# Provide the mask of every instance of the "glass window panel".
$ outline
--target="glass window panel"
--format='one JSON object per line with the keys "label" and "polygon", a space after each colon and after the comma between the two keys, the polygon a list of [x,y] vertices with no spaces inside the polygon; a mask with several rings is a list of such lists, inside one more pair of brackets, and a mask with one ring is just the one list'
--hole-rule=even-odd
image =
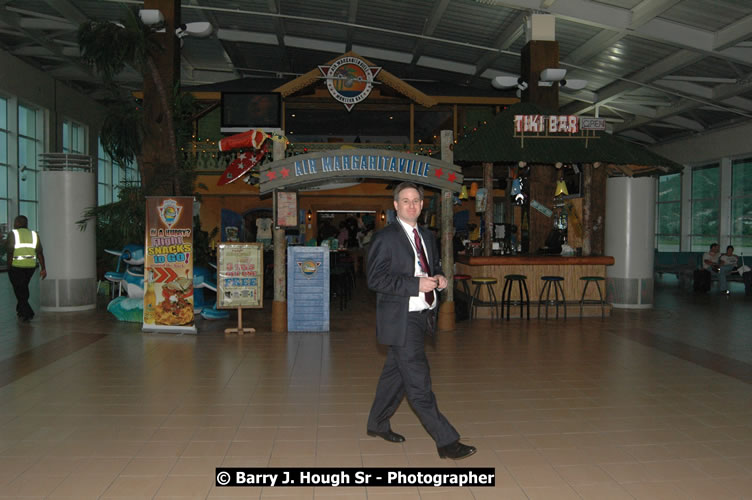
{"label": "glass window panel", "polygon": [[8,129],[7,118],[7,99],[4,98],[0,98],[0,129]]}
{"label": "glass window panel", "polygon": [[697,168],[692,170],[692,199],[715,198],[719,198],[719,181],[720,169],[717,165]]}
{"label": "glass window panel", "polygon": [[[0,198],[8,198],[8,180],[7,173],[8,175],[8,170],[7,166],[0,165]],[[2,221],[0,218],[0,224]]]}
{"label": "glass window panel", "polygon": [[745,265],[752,267],[752,258],[749,257],[752,256],[752,236],[733,236],[731,239],[731,243],[735,248],[735,254],[742,256],[747,256],[747,259],[745,261]]}
{"label": "glass window panel", "polygon": [[738,198],[732,199],[731,218],[731,235],[737,235],[752,236],[752,197],[748,197],[744,198]]}
{"label": "glass window panel", "polygon": [[38,230],[37,217],[37,203],[28,201],[20,201],[19,204],[20,215],[25,215],[28,220],[29,229]]}
{"label": "glass window panel", "polygon": [[4,164],[8,164],[7,143],[8,135],[5,131],[0,131],[0,163]]}
{"label": "glass window panel", "polygon": [[680,203],[663,203],[658,205],[658,224],[657,233],[664,235],[680,235],[680,225],[681,207]]}
{"label": "glass window panel", "polygon": [[18,112],[19,135],[24,135],[30,137],[36,137],[36,111],[21,105],[19,105]]}
{"label": "glass window panel", "polygon": [[691,234],[696,235],[713,235],[717,238],[719,227],[719,207],[718,200],[698,200],[692,203],[692,229]]}
{"label": "glass window panel", "polygon": [[732,196],[737,196],[752,195],[752,159],[744,159],[746,160],[734,161],[732,165]]}
{"label": "glass window panel", "polygon": [[677,201],[681,201],[681,174],[676,174],[661,176],[659,179],[659,195],[658,199],[660,202]]}
{"label": "glass window panel", "polygon": [[65,121],[63,123],[63,135],[62,139],[63,145],[63,153],[70,153],[69,143],[70,145],[70,126],[69,122]]}
{"label": "glass window panel", "polygon": [[21,174],[19,181],[19,198],[22,200],[33,201],[37,201],[37,175],[35,171],[31,170],[27,170]]}
{"label": "glass window panel", "polygon": [[657,238],[658,251],[665,252],[672,252],[680,250],[680,236],[672,235],[659,235]]}

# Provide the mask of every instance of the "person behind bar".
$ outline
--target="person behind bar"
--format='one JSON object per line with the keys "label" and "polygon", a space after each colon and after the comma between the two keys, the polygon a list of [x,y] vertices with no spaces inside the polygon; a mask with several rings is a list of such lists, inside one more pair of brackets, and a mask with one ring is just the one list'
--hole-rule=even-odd
{"label": "person behind bar", "polygon": [[35,315],[29,303],[29,285],[38,264],[40,268],[40,275],[43,280],[47,276],[42,245],[37,233],[28,229],[28,218],[20,215],[14,219],[14,229],[9,235],[7,245],[8,273],[17,301],[16,311],[20,321],[29,322]]}
{"label": "person behind bar", "polygon": [[405,395],[423,425],[434,440],[441,458],[462,459],[475,453],[477,448],[460,443],[458,433],[440,412],[431,385],[430,370],[424,347],[424,334],[433,334],[438,297],[435,291],[445,289],[448,280],[440,273],[438,252],[432,232],[418,226],[417,222],[423,206],[423,189],[410,182],[403,182],[394,189],[394,206],[397,213],[397,221],[376,233],[372,239],[367,261],[367,286],[377,294],[376,329],[378,343],[389,346],[367,423],[367,434],[400,444],[406,438],[392,431],[390,421]]}

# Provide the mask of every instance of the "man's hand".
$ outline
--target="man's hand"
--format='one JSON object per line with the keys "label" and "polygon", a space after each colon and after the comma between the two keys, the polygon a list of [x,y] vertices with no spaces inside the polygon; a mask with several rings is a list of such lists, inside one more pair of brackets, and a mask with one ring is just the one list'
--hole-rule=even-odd
{"label": "man's hand", "polygon": [[40,275],[41,279],[45,279],[47,275],[47,274],[46,270],[42,269],[40,272]]}
{"label": "man's hand", "polygon": [[437,277],[420,277],[419,287],[419,291],[424,293],[429,292],[437,288],[439,283]]}
{"label": "man's hand", "polygon": [[443,290],[447,287],[448,283],[448,281],[445,276],[441,275],[437,275],[438,281],[438,289]]}

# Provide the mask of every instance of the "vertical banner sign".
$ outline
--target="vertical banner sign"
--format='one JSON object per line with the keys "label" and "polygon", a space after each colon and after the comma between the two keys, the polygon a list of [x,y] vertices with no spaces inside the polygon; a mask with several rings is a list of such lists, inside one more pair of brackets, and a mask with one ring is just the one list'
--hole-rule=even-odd
{"label": "vertical banner sign", "polygon": [[143,331],[183,333],[196,333],[194,320],[193,277],[193,197],[147,197],[146,206],[146,226],[145,245],[146,253],[144,273],[145,281]]}
{"label": "vertical banner sign", "polygon": [[263,243],[220,243],[217,249],[217,308],[221,309],[236,308],[263,308]]}

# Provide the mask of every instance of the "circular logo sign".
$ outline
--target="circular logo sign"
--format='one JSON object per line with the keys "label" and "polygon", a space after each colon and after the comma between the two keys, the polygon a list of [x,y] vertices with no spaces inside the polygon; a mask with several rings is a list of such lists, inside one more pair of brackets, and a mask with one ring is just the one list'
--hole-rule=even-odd
{"label": "circular logo sign", "polygon": [[355,57],[347,56],[339,59],[329,66],[318,66],[324,76],[328,90],[334,99],[344,104],[349,112],[354,105],[366,99],[373,87],[374,79],[382,67],[369,66],[362,60]]}
{"label": "circular logo sign", "polygon": [[315,262],[311,260],[306,261],[298,262],[298,266],[299,266],[303,274],[308,278],[312,277],[318,270],[318,268],[321,264],[321,262]]}

